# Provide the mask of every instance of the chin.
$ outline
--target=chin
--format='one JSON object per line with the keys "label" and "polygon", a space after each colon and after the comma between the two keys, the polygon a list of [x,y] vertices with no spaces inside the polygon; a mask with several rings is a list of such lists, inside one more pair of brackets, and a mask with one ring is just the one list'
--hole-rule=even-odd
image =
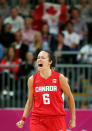
{"label": "chin", "polygon": [[42,71],[44,69],[42,67],[38,67],[38,71]]}

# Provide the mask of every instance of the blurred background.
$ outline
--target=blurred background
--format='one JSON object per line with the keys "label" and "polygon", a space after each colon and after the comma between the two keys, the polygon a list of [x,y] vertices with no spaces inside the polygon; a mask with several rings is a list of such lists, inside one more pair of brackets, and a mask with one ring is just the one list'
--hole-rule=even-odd
{"label": "blurred background", "polygon": [[[84,109],[88,110],[88,109],[92,110],[92,1],[90,0],[0,0],[0,109],[15,108],[24,108],[27,99],[28,93],[27,84],[27,80],[29,76],[37,72],[36,61],[37,55],[41,49],[51,50],[55,54],[57,62],[55,70],[58,71],[66,76],[68,82],[73,93],[77,109]],[[64,99],[64,106],[67,110],[68,106],[65,96]]]}

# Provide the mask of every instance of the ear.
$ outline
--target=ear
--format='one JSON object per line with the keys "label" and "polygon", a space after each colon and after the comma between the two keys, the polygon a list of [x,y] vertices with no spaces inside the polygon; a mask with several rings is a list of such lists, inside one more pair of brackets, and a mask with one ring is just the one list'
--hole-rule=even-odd
{"label": "ear", "polygon": [[52,60],[49,62],[51,66],[52,63]]}

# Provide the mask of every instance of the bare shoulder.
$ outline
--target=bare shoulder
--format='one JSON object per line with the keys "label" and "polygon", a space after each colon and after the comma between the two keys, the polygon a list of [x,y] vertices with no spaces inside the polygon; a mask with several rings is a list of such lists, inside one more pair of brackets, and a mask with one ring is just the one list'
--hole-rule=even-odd
{"label": "bare shoulder", "polygon": [[60,83],[62,87],[62,88],[69,87],[68,81],[68,77],[67,79],[63,74],[60,74],[59,79]]}
{"label": "bare shoulder", "polygon": [[33,83],[33,74],[32,76],[28,78],[28,87],[32,87]]}
{"label": "bare shoulder", "polygon": [[67,81],[67,78],[62,74],[61,73],[59,77],[60,81],[60,84],[63,91],[66,96],[69,96],[71,94],[70,87]]}
{"label": "bare shoulder", "polygon": [[66,77],[62,74],[60,74],[59,79],[61,81],[66,81]]}
{"label": "bare shoulder", "polygon": [[28,80],[29,81],[33,81],[33,75],[29,77]]}

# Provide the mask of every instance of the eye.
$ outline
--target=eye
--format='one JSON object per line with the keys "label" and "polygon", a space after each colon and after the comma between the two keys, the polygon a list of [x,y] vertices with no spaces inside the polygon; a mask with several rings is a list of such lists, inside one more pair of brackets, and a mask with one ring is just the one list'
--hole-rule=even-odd
{"label": "eye", "polygon": [[37,59],[47,59],[43,56],[41,57],[37,57]]}
{"label": "eye", "polygon": [[42,59],[47,59],[44,57],[42,57]]}

